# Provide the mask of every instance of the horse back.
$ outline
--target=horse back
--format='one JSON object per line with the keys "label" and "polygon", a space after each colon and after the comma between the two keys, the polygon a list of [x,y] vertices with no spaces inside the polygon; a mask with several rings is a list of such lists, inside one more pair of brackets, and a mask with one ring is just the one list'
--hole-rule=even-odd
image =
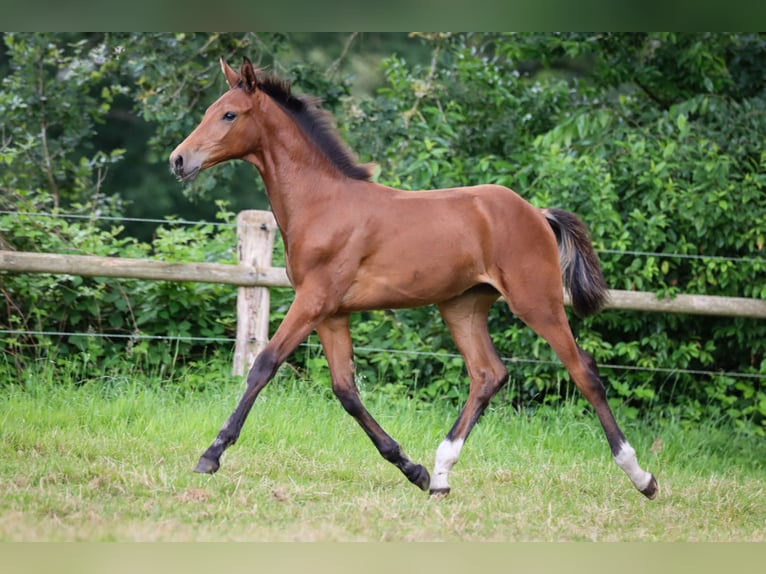
{"label": "horse back", "polygon": [[479,284],[493,284],[499,266],[524,265],[525,252],[539,251],[541,243],[547,253],[556,256],[555,239],[541,212],[508,188],[494,185],[478,186],[417,192],[383,189],[384,199],[361,201],[354,212],[359,220],[359,226],[343,247],[347,255],[336,268],[355,269],[343,296],[342,308],[349,311],[365,309],[409,307],[441,302],[452,298]]}

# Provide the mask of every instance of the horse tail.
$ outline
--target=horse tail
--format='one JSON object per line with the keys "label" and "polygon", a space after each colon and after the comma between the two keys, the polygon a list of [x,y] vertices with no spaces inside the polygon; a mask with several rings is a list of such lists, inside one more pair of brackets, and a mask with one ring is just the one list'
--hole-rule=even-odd
{"label": "horse tail", "polygon": [[598,257],[594,249],[586,226],[575,214],[559,209],[543,209],[543,214],[554,231],[558,245],[560,262],[565,286],[570,295],[573,309],[578,316],[585,317],[596,314],[605,304],[608,298],[608,288],[603,276]]}

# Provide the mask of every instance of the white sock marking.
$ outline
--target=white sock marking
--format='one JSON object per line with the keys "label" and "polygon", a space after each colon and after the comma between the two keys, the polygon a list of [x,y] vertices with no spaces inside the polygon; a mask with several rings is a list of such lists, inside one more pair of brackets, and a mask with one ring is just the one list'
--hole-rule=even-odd
{"label": "white sock marking", "polygon": [[446,439],[439,445],[436,453],[434,470],[431,476],[430,489],[449,489],[448,478],[448,474],[458,459],[459,455],[464,443],[462,439],[454,441]]}
{"label": "white sock marking", "polygon": [[652,479],[652,475],[641,468],[638,463],[635,451],[628,442],[623,442],[619,451],[614,457],[616,464],[626,473],[637,488],[642,491],[649,486]]}

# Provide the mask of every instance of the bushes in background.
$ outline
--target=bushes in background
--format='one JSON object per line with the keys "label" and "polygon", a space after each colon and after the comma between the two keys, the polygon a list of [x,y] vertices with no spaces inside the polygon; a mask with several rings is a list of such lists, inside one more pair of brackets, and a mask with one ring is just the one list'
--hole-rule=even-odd
{"label": "bushes in background", "polygon": [[[362,160],[379,163],[379,182],[412,190],[492,182],[508,186],[536,205],[558,207],[578,213],[588,223],[610,287],[654,292],[766,297],[766,193],[766,156],[762,144],[766,130],[766,43],[761,35],[745,34],[421,34],[420,39],[434,56],[423,66],[393,54],[382,63],[388,83],[371,98],[349,98],[348,84],[307,66],[300,69],[295,90],[328,95],[343,133]],[[237,52],[269,45],[276,61],[289,36],[196,35],[182,43],[173,35],[143,35],[130,45],[120,35],[67,42],[55,35],[5,35],[13,65],[0,90],[2,209],[13,213],[0,216],[2,248],[199,261],[234,261],[234,229],[223,227],[163,227],[144,243],[97,219],[65,220],[18,215],[65,207],[68,213],[119,215],[125,209],[119,197],[104,190],[104,171],[125,162],[126,149],[95,145],[96,134],[118,101],[156,126],[147,147],[162,162],[169,142],[191,129],[219,87],[216,48]],[[747,431],[763,435],[766,422],[766,324],[761,320],[607,311],[587,320],[571,319],[579,343],[599,361],[611,398],[629,416],[649,411],[694,422],[712,416]],[[227,337],[234,333],[234,289],[224,286],[5,274],[0,279],[6,310],[4,329]],[[370,391],[406,394],[430,400],[463,401],[468,388],[462,363],[435,308],[361,313],[353,321],[359,384]],[[524,408],[540,408],[576,395],[548,347],[501,305],[494,306],[489,325],[501,356],[513,359],[509,384],[501,397]],[[1,344],[7,370],[55,348],[57,358],[89,355],[94,363],[137,352],[153,364],[172,364],[231,344],[4,334]],[[312,376],[327,378],[320,355],[309,345],[291,357],[292,365]],[[230,184],[232,171],[209,170],[199,192]],[[274,291],[272,323],[276,325],[290,303],[290,292]],[[63,86],[42,94],[34,74]],[[162,56],[175,39],[172,63]],[[223,222],[233,217],[222,208]]]}

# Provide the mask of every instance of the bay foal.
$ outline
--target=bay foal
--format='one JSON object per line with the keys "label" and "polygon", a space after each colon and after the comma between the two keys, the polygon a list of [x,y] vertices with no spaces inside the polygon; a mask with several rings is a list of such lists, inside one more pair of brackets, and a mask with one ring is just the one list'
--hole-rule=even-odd
{"label": "bay foal", "polygon": [[[412,483],[434,495],[449,493],[448,475],[474,425],[509,375],[490,339],[486,323],[490,306],[502,295],[512,312],[549,343],[599,417],[614,459],[641,493],[652,499],[659,488],[653,475],[640,468],[635,454],[612,415],[593,358],[576,345],[564,310],[563,285],[570,290],[574,311],[583,317],[599,311],[608,291],[584,224],[575,216],[559,209],[537,209],[508,188],[491,185],[413,192],[389,188],[372,182],[367,167],[359,165],[314,99],[292,95],[288,83],[259,73],[246,58],[238,74],[222,58],[221,67],[230,89],[208,108],[200,124],[170,155],[171,169],[180,180],[190,181],[202,170],[235,158],[252,163],[261,174],[285,246],[287,272],[295,291],[294,301],[280,326],[252,365],[241,400],[197,465],[196,472],[216,473],[224,450],[236,441],[255,399],[289,354],[316,329],[329,364],[333,390],[346,411],[359,423],[384,458],[397,466]],[[450,431],[437,450],[432,474],[412,461],[363,406],[355,383],[349,314],[363,310],[412,307],[436,303],[465,361],[470,381],[468,399]]]}

